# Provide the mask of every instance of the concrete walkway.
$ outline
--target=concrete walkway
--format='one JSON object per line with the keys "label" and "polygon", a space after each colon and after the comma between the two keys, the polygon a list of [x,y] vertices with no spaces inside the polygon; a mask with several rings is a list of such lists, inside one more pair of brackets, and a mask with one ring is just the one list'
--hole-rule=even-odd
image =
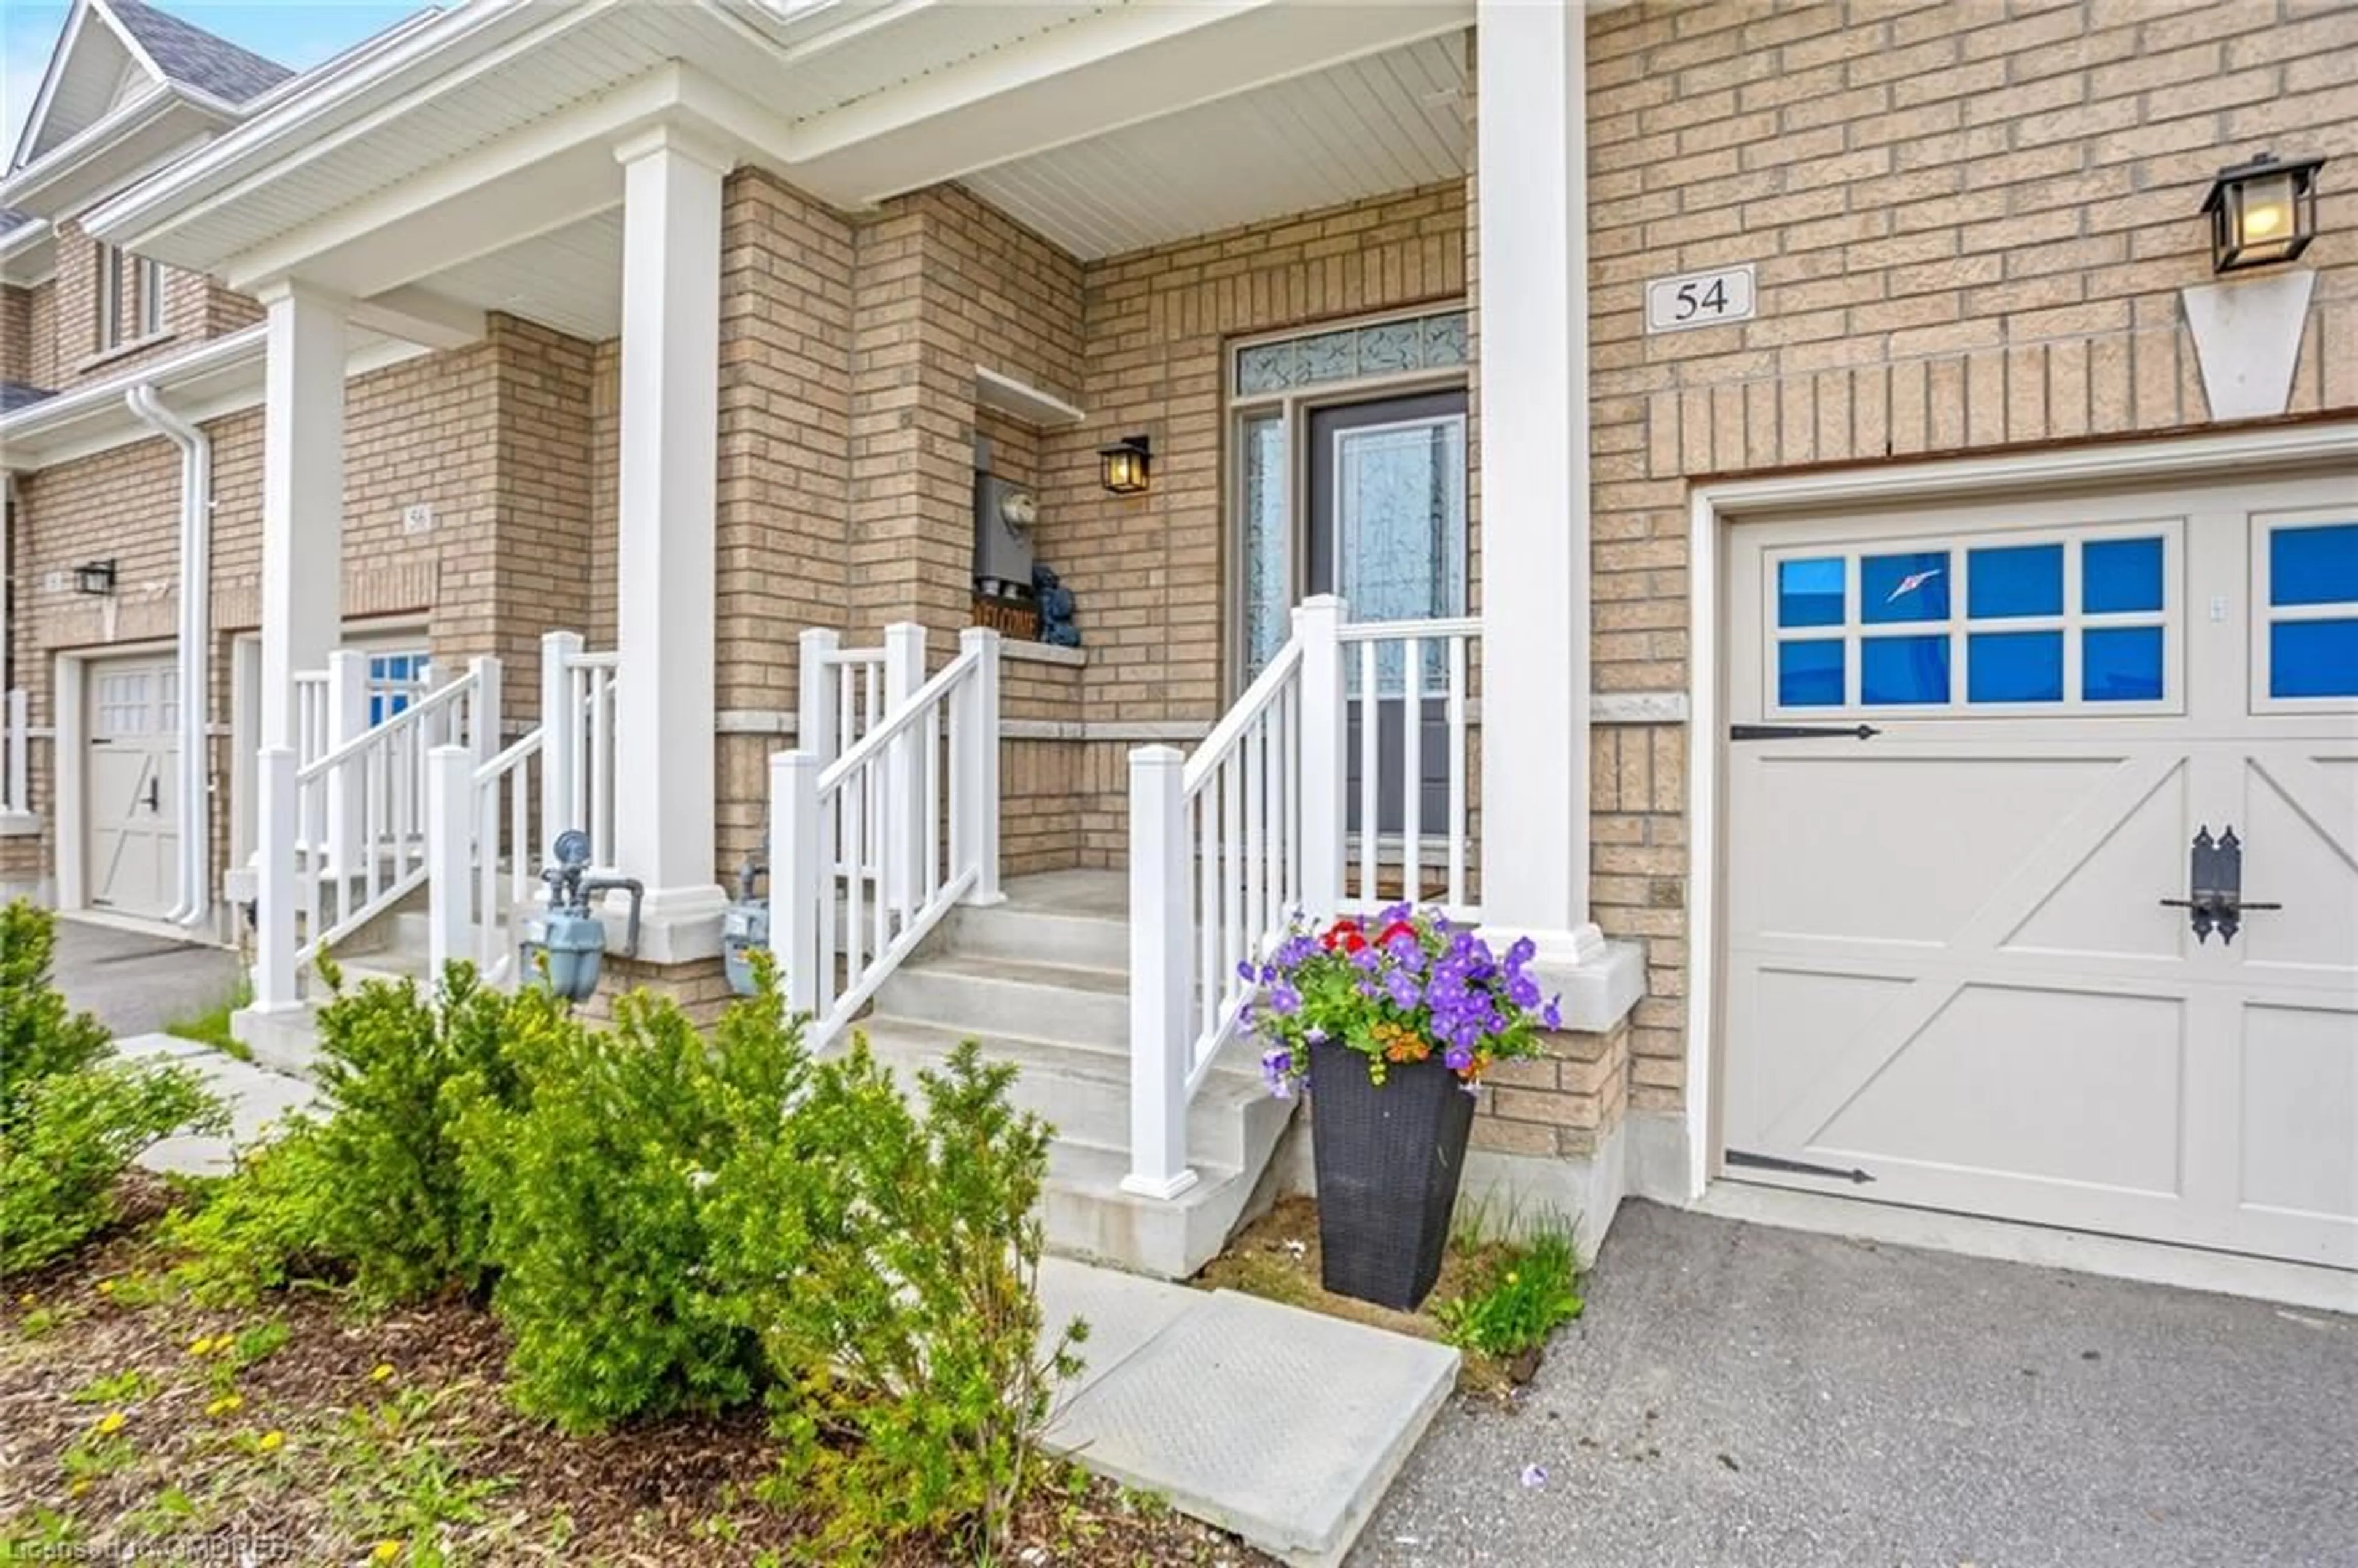
{"label": "concrete walkway", "polygon": [[2346,1568],[2358,1562],[2358,1319],[2133,1282],[1762,1227],[1635,1203],[1622,1209],[1591,1278],[1585,1317],[1559,1336],[1517,1411],[1454,1406],[1435,1423],[1351,1557],[1353,1568],[1838,1567]]}
{"label": "concrete walkway", "polygon": [[161,1141],[142,1152],[137,1163],[157,1173],[199,1175],[226,1174],[233,1167],[233,1147],[250,1148],[263,1141],[268,1128],[293,1112],[316,1106],[316,1091],[309,1084],[232,1057],[210,1046],[158,1033],[117,1039],[117,1048],[125,1060],[166,1062],[194,1068],[209,1090],[230,1108],[232,1123],[228,1136],[180,1136]]}
{"label": "concrete walkway", "polygon": [[1288,1563],[1320,1568],[1341,1562],[1398,1470],[1454,1387],[1458,1357],[1454,1349],[1226,1291],[1207,1292],[1059,1258],[1043,1265],[1040,1287],[1045,1331],[1053,1336],[1076,1315],[1089,1325],[1083,1375],[1058,1400],[1046,1444],[1101,1476],[1163,1497],[1181,1511],[1220,1527]]}

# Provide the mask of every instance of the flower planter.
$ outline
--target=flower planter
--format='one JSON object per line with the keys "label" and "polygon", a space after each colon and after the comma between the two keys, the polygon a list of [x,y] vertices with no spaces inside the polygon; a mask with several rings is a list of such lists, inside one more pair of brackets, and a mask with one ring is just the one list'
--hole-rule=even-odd
{"label": "flower planter", "polygon": [[1439,1057],[1389,1065],[1384,1085],[1370,1082],[1368,1056],[1347,1046],[1320,1040],[1309,1045],[1314,1150],[1325,1289],[1405,1312],[1418,1308],[1437,1280],[1461,1178],[1475,1099]]}

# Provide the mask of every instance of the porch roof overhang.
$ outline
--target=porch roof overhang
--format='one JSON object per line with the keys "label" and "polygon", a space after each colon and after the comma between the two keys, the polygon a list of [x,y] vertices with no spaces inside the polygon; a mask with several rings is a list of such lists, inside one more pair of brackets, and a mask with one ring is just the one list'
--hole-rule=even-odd
{"label": "porch roof overhang", "polygon": [[[969,5],[938,0],[812,0],[797,5],[710,0],[661,6],[588,0],[566,6],[474,4],[433,19],[313,92],[291,94],[157,177],[91,210],[83,222],[98,236],[248,290],[290,276],[362,300],[406,286],[476,308],[506,308],[591,337],[614,330],[620,244],[598,243],[599,221],[622,200],[614,146],[657,124],[681,128],[835,206],[852,211],[914,189],[963,178],[1084,256],[1137,243],[1152,207],[1107,219],[1103,193],[1075,188],[1087,170],[1070,154],[1088,143],[1114,148],[1160,123],[1184,145],[1200,137],[1187,119],[1292,82],[1462,34],[1474,16],[1471,0],[1368,5],[1342,0],[1205,0],[1199,4]],[[1288,160],[1295,178],[1258,189],[1246,170],[1229,170],[1232,197],[1278,205],[1262,213],[1200,200],[1173,203],[1182,234],[1439,178],[1462,165],[1462,145],[1442,133],[1456,115],[1452,71],[1422,67],[1371,81],[1358,97],[1413,99],[1398,135],[1411,153],[1366,167],[1306,135]],[[541,286],[569,295],[569,304],[538,299]]]}

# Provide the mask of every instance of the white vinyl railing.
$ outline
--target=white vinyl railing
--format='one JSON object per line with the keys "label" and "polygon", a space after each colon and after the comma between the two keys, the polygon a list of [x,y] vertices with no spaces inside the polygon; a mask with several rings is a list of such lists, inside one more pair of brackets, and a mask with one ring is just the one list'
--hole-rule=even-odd
{"label": "white vinyl railing", "polygon": [[[961,633],[959,654],[938,673],[893,703],[831,762],[809,742],[829,738],[805,729],[797,750],[772,756],[771,935],[790,1010],[811,1015],[807,1041],[815,1050],[836,1037],[953,904],[999,902],[999,637],[979,627]],[[923,629],[902,623],[887,630],[886,645],[902,672],[923,667]]]}
{"label": "white vinyl railing", "polygon": [[297,678],[294,735],[308,745],[307,723],[324,726],[326,739],[315,756],[303,760],[297,746],[264,747],[258,758],[260,871],[254,981],[256,1007],[290,1008],[299,1000],[298,977],[326,946],[351,935],[427,880],[429,869],[428,758],[441,747],[484,758],[497,746],[501,667],[493,657],[472,660],[464,675],[436,687],[377,725],[369,725],[368,656],[349,648],[330,654],[326,673]]}
{"label": "white vinyl railing", "polygon": [[26,689],[8,689],[0,704],[0,816],[31,814],[29,698]]}
{"label": "white vinyl railing", "polygon": [[610,871],[615,868],[615,752],[618,654],[613,652],[586,652],[579,633],[557,631],[543,637],[541,662],[541,728],[546,736],[538,752],[542,778],[539,831],[523,840],[539,853],[567,828],[579,828],[590,837],[592,869]]}
{"label": "white vinyl railing", "polygon": [[1476,619],[1348,623],[1341,600],[1319,595],[1295,608],[1292,636],[1190,757],[1163,745],[1130,753],[1130,842],[1132,1166],[1123,1186],[1149,1196],[1174,1197],[1195,1182],[1185,1146],[1186,1108],[1256,989],[1239,968],[1266,957],[1297,910],[1318,920],[1403,900],[1441,906],[1455,918],[1477,918],[1470,840],[1471,685],[1481,629]]}

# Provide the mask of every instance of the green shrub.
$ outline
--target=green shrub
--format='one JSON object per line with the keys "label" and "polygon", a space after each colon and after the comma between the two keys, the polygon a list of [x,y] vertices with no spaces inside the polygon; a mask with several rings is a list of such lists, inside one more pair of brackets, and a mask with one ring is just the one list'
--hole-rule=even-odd
{"label": "green shrub", "polygon": [[111,1038],[92,1016],[71,1013],[50,982],[55,934],[51,916],[19,900],[0,910],[0,1272],[14,1273],[61,1255],[116,1217],[115,1193],[121,1175],[146,1147],[178,1130],[219,1130],[226,1118],[194,1074],[184,1068],[135,1066],[114,1061]]}
{"label": "green shrub", "polygon": [[1436,1312],[1450,1342],[1463,1348],[1495,1357],[1510,1357],[1542,1346],[1554,1328],[1580,1315],[1585,1303],[1576,1290],[1576,1256],[1570,1230],[1557,1226],[1536,1230],[1524,1243],[1500,1247],[1479,1287],[1441,1305]]}
{"label": "green shrub", "polygon": [[[1034,1211],[1046,1169],[1048,1129],[1007,1103],[1012,1066],[983,1064],[972,1041],[959,1046],[942,1073],[921,1073],[922,1118],[857,1040],[849,1054],[819,1065],[808,1102],[796,1112],[808,1154],[802,1172],[747,1169],[725,1200],[736,1230],[730,1255],[741,1269],[780,1385],[775,1423],[784,1448],[773,1493],[822,1509],[827,1522],[813,1549],[832,1562],[871,1555],[897,1537],[966,1529],[978,1556],[995,1557],[1034,1468],[1055,1379],[1076,1374],[1086,1325],[1070,1324],[1044,1355],[1036,1281],[1044,1238]],[[799,1235],[767,1219],[799,1195],[806,1206]]]}
{"label": "green shrub", "polygon": [[[719,1255],[711,1217],[737,1165],[790,1173],[799,1160],[791,1109],[810,1070],[798,1025],[785,1021],[773,992],[731,1006],[708,1045],[676,1005],[640,994],[619,1000],[612,1031],[594,1030],[567,1017],[509,1043],[522,1091],[504,1103],[486,1096],[467,1120],[465,1170],[491,1206],[491,1248],[500,1265],[493,1306],[513,1337],[512,1390],[521,1405],[577,1432],[649,1413],[741,1404],[759,1391],[761,1350],[734,1270]],[[768,1221],[791,1236],[800,1205],[790,1198]]]}
{"label": "green shrub", "polygon": [[209,1299],[238,1299],[297,1277],[347,1280],[362,1301],[380,1304],[419,1297],[453,1284],[480,1289],[488,1273],[488,1195],[470,1186],[460,1168],[459,1119],[467,1105],[515,1093],[505,1042],[530,1040],[563,1022],[559,1007],[537,992],[509,997],[481,985],[471,967],[454,963],[430,998],[410,982],[374,981],[344,991],[331,966],[322,967],[336,993],[319,1011],[319,1087],[330,1110],[325,1120],[293,1123],[213,1192],[199,1212],[167,1227],[167,1238],[189,1251],[179,1280]]}

